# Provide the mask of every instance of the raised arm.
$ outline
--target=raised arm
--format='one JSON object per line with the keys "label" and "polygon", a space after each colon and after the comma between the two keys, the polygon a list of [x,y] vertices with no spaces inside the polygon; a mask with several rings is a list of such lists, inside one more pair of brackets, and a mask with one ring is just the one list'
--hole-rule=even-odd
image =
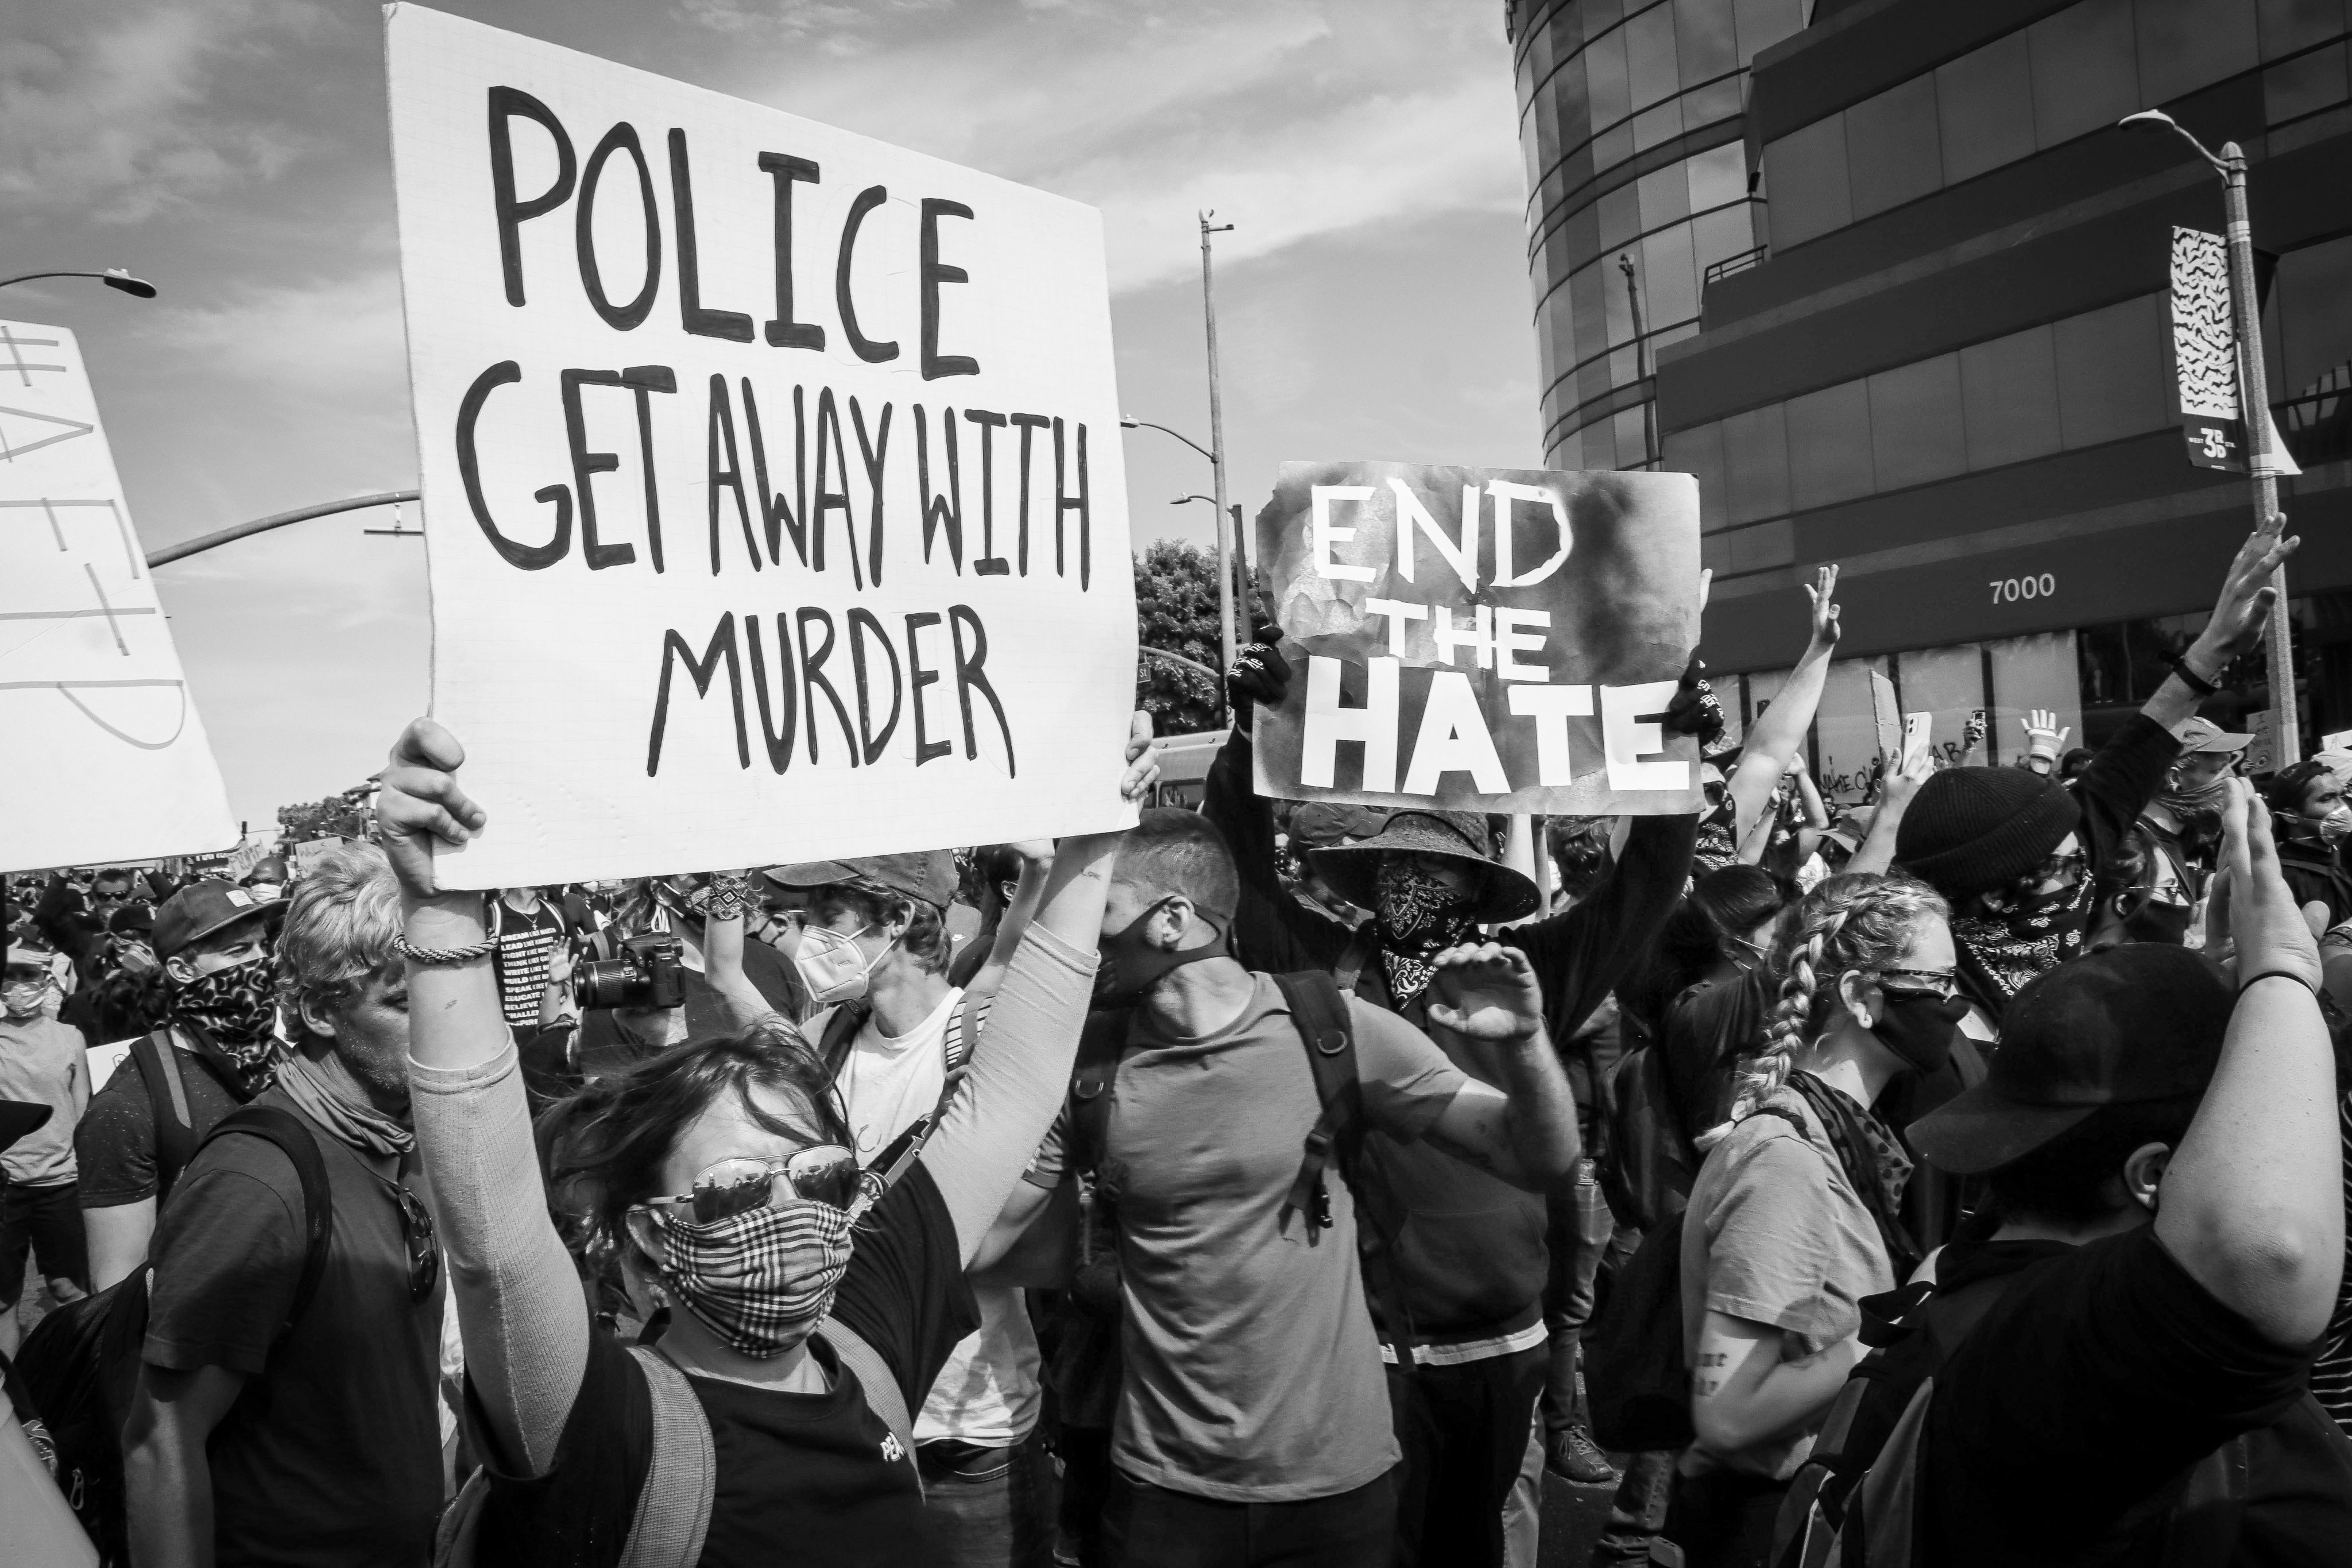
{"label": "raised arm", "polygon": [[[411,1097],[417,1145],[425,1165],[472,1384],[506,1466],[529,1476],[546,1473],[579,1387],[591,1339],[588,1312],[575,1271],[549,1216],[521,1080],[490,962],[483,956],[457,964],[408,962]],[[404,935],[412,946],[430,949],[467,949],[485,938],[480,894],[442,891],[434,870],[437,848],[460,846],[484,827],[488,817],[465,795],[455,776],[465,754],[454,737],[432,719],[413,722],[394,747],[376,804],[381,837],[404,894]]]}
{"label": "raised arm", "polygon": [[[2284,517],[2275,517],[2282,533],[2252,532],[2242,544],[2226,574],[2210,618],[2180,660],[2189,672],[2210,687],[2228,665],[2260,643],[2276,595],[2271,585],[2272,573],[2299,548],[2299,537],[2283,536]],[[2168,731],[2194,716],[2200,696],[2176,668],[2139,711]]]}
{"label": "raised arm", "polygon": [[[1201,811],[1223,835],[1241,880],[1234,932],[1235,954],[1248,967],[1272,973],[1335,967],[1345,955],[1353,936],[1334,921],[1303,908],[1281,883],[1272,803],[1255,793],[1251,716],[1255,704],[1280,704],[1290,678],[1288,664],[1270,640],[1242,648],[1226,680],[1234,724],[1206,775]],[[1266,640],[1278,635],[1270,629],[1260,633]]]}
{"label": "raised arm", "polygon": [[1055,845],[1051,840],[1034,840],[1010,845],[1022,862],[1013,898],[1002,912],[989,955],[965,988],[968,998],[992,998],[1001,987],[1005,973],[1043,903],[1045,886],[1055,861]]}
{"label": "raised arm", "polygon": [[[715,898],[704,921],[703,938],[704,977],[717,994],[732,1028],[740,1030],[776,1010],[746,974],[743,962],[745,937],[744,904],[740,897],[724,903]],[[721,908],[732,910],[722,918]]]}
{"label": "raised arm", "polygon": [[1845,869],[1851,873],[1885,873],[1894,860],[1901,822],[1909,804],[1928,776],[1935,770],[1932,755],[1923,750],[1899,773],[1886,779],[1864,839]]}
{"label": "raised arm", "polygon": [[[922,1154],[956,1227],[961,1261],[969,1268],[1063,1103],[1091,995],[1105,899],[1120,837],[1117,832],[1068,839],[1058,843],[1038,915],[1006,973],[974,1053],[966,1082]],[[1130,801],[1147,799],[1159,773],[1147,716],[1137,714],[1121,791]]]}
{"label": "raised arm", "polygon": [[1833,598],[1840,568],[1833,564],[1819,568],[1815,583],[1805,585],[1811,606],[1811,633],[1808,645],[1779,694],[1748,728],[1738,766],[1727,786],[1735,808],[1734,840],[1741,838],[1765,807],[1790,760],[1802,746],[1825,688],[1827,669],[1840,634],[1839,610]]}
{"label": "raised arm", "polygon": [[1562,1179],[1573,1166],[1580,1148],[1572,1092],[1543,1023],[1543,999],[1527,955],[1516,947],[1488,943],[1451,948],[1435,958],[1428,1013],[1430,1021],[1471,1043],[1502,1080],[1500,1089],[1472,1077],[1440,1113],[1424,1136],[1448,1152],[1527,1190],[1543,1192]]}
{"label": "raised arm", "polygon": [[2156,1231],[2176,1260],[2212,1295],[2279,1345],[2297,1346],[2311,1343],[2327,1324],[2343,1269],[2345,1226],[2333,1058],[2315,990],[2323,979],[2316,945],[2281,874],[2268,818],[2249,784],[2234,779],[2224,815],[2225,862],[2234,885],[2231,914],[2241,988],[2218,1067],[2181,1145],[2162,1174]]}

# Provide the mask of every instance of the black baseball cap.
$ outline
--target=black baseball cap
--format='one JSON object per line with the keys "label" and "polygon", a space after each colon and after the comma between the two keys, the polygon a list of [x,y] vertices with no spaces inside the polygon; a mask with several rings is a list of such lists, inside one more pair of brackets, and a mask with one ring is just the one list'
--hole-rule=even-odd
{"label": "black baseball cap", "polygon": [[2183,1100],[2202,1095],[2216,1069],[2236,997],[2217,967],[2200,954],[2168,944],[2127,944],[2065,963],[2032,981],[2014,997],[2002,1018],[2002,1038],[1984,1080],[1908,1126],[1908,1142],[1927,1163],[1949,1174],[1972,1175],[1999,1169],[2053,1141],[2106,1106]]}
{"label": "black baseball cap", "polygon": [[245,888],[219,879],[205,879],[183,887],[163,904],[154,916],[152,946],[160,957],[169,958],[196,942],[245,920],[276,921],[282,919],[287,906],[282,901],[257,899]]}
{"label": "black baseball cap", "polygon": [[928,903],[943,910],[954,898],[958,884],[952,852],[936,851],[790,864],[769,868],[762,873],[768,880],[786,889],[803,890],[825,885],[866,882]]}

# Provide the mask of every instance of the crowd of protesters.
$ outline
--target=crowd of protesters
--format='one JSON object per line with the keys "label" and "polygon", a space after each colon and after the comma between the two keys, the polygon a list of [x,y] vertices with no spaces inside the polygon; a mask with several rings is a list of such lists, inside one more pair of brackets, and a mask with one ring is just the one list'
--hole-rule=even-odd
{"label": "crowd of protesters", "polygon": [[[188,1565],[941,1563],[971,1568],[1536,1563],[1547,1473],[1611,1498],[1592,1563],[2318,1564],[2352,1561],[2352,1308],[2343,1282],[2352,1155],[2352,756],[2330,753],[2241,778],[2250,739],[2198,714],[2226,665],[2257,643],[2287,541],[2254,535],[2162,688],[2095,751],[2036,712],[2021,767],[1914,758],[1836,816],[1802,758],[1841,632],[1833,567],[1811,582],[1806,644],[1776,699],[1733,745],[1696,661],[1662,722],[1702,748],[1703,811],[1506,827],[1482,813],[1275,802],[1256,793],[1249,717],[1293,678],[1270,632],[1227,675],[1234,723],[1195,811],[1148,807],[1129,831],[479,894],[443,887],[437,857],[494,824],[466,791],[463,738],[420,719],[393,747],[369,839],[230,877],[81,867],[11,882],[0,1036],[1,1505],[9,1562]],[[1148,801],[1158,768],[1142,715],[1122,756],[1067,759]]]}

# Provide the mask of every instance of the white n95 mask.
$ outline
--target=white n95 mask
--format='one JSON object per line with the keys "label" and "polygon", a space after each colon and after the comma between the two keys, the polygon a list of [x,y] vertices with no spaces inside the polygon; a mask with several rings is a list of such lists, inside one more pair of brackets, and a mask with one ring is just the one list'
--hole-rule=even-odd
{"label": "white n95 mask", "polygon": [[793,963],[815,1005],[827,1006],[859,999],[867,994],[873,961],[867,959],[854,939],[873,928],[869,926],[847,936],[814,925],[802,927]]}

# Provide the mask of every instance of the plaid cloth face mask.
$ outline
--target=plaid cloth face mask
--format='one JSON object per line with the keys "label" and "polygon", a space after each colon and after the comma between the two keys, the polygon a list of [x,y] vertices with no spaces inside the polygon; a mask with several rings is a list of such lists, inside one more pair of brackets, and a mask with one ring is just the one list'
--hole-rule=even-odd
{"label": "plaid cloth face mask", "polygon": [[852,1216],[843,1208],[806,1198],[793,1197],[702,1224],[682,1208],[648,1205],[662,1232],[662,1247],[656,1271],[665,1287],[733,1349],[755,1359],[772,1359],[803,1343],[828,1311],[852,1251]]}

